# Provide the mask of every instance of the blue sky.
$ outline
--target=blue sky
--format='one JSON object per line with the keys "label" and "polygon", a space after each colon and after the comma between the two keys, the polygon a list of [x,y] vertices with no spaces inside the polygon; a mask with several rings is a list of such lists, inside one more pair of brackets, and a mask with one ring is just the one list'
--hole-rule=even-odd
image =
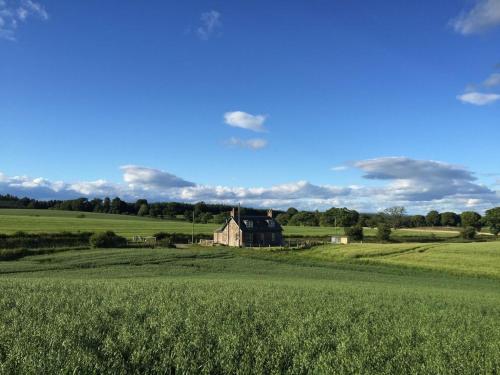
{"label": "blue sky", "polygon": [[[151,199],[199,200],[232,202],[243,201],[250,205],[294,206],[321,209],[335,204],[367,210],[375,210],[401,203],[416,213],[432,207],[447,209],[482,209],[499,203],[498,184],[500,177],[498,150],[500,107],[500,0],[434,1],[187,1],[183,2],[0,0],[0,191],[44,198],[120,194],[131,199],[143,195]],[[415,174],[393,174],[405,168]],[[376,161],[378,178],[371,176]],[[190,182],[179,187],[178,180]]]}

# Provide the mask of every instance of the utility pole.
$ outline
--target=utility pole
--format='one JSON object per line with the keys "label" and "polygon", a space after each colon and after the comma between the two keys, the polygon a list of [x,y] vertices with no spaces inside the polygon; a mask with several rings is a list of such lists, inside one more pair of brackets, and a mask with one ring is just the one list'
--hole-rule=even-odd
{"label": "utility pole", "polygon": [[238,247],[241,247],[241,237],[242,233],[241,226],[241,216],[240,214],[241,210],[241,206],[239,202],[238,204],[238,226],[239,230],[238,235]]}
{"label": "utility pole", "polygon": [[192,218],[192,243],[194,246],[194,227],[195,217],[195,213],[193,209]]}

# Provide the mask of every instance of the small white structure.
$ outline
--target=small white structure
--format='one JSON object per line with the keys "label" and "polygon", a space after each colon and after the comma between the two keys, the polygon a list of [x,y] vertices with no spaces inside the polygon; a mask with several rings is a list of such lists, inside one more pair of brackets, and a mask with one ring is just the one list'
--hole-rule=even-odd
{"label": "small white structure", "polygon": [[347,236],[332,236],[331,239],[331,243],[334,244],[349,244],[349,237]]}

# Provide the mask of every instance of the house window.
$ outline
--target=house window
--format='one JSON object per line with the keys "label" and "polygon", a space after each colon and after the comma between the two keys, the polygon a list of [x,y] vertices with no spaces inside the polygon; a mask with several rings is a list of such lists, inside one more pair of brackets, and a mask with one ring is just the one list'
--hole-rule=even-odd
{"label": "house window", "polygon": [[276,233],[272,233],[271,236],[271,238],[272,242],[276,242]]}
{"label": "house window", "polygon": [[267,220],[268,226],[268,227],[273,228],[275,227],[275,223],[274,220]]}
{"label": "house window", "polygon": [[244,220],[244,224],[245,224],[247,228],[253,228],[253,221],[251,220]]}

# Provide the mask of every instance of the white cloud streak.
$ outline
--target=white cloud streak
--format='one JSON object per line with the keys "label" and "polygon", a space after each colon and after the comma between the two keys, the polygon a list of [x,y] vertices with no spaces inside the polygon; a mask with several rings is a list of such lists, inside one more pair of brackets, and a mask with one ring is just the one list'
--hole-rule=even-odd
{"label": "white cloud streak", "polygon": [[500,84],[500,73],[493,73],[483,82],[483,86],[488,87],[492,87],[499,86]]}
{"label": "white cloud streak", "polygon": [[478,0],[473,8],[467,12],[464,12],[450,22],[451,25],[456,32],[464,35],[479,34],[494,28],[500,25],[500,0]]}
{"label": "white cloud streak", "polygon": [[258,138],[245,140],[239,138],[233,137],[226,141],[228,145],[233,147],[246,148],[254,150],[262,149],[266,147],[268,143],[267,140]]}
{"label": "white cloud streak", "polygon": [[486,105],[491,104],[499,100],[500,100],[500,94],[490,93],[473,92],[469,92],[457,96],[457,99],[464,103],[471,104],[478,106],[482,106]]}
{"label": "white cloud streak", "polygon": [[201,24],[196,30],[196,34],[203,40],[207,40],[211,38],[217,31],[221,29],[222,25],[221,20],[221,15],[218,11],[212,10],[207,12],[202,13],[200,18]]}
{"label": "white cloud streak", "polygon": [[49,15],[45,9],[41,4],[31,0],[11,1],[0,0],[0,38],[11,41],[16,41],[16,34],[20,24],[26,22],[29,17],[37,18],[43,21],[47,21],[49,19]]}

